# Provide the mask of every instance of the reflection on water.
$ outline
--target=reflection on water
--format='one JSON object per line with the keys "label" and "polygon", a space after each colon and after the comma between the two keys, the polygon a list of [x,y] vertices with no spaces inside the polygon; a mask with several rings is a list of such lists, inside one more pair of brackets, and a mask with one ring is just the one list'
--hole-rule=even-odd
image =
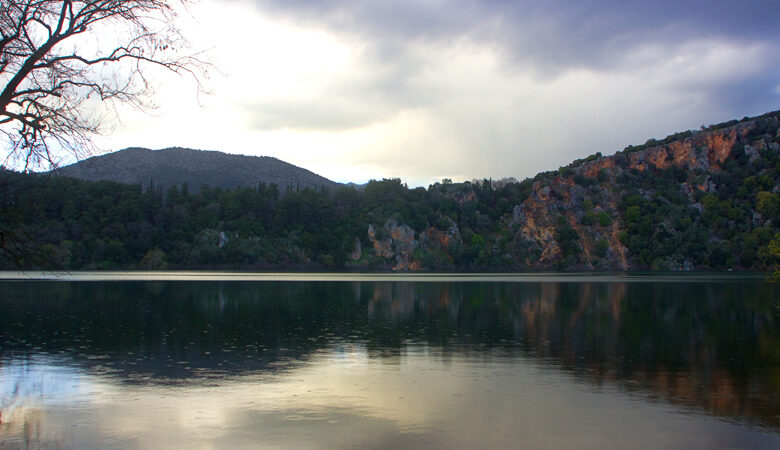
{"label": "reflection on water", "polygon": [[89,385],[83,382],[84,376],[76,369],[60,364],[57,360],[47,357],[33,359],[29,358],[7,361],[0,367],[0,437],[11,436],[22,436],[27,443],[36,443],[41,441],[42,430],[44,429],[44,411],[48,408],[60,406],[79,401],[82,396],[89,392]]}
{"label": "reflection on water", "polygon": [[642,441],[647,447],[775,447],[780,444],[780,323],[778,286],[750,278],[730,278],[721,283],[647,278],[639,282],[416,282],[404,281],[270,282],[0,282],[0,440],[12,446],[215,447],[269,446],[290,447],[401,447],[562,446],[627,447]]}

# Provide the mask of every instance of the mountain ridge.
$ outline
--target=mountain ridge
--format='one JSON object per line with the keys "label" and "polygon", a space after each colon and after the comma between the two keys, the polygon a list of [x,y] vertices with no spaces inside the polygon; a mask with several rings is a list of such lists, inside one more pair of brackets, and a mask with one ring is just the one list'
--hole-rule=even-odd
{"label": "mountain ridge", "polygon": [[147,186],[151,183],[165,188],[186,183],[191,191],[198,192],[202,185],[225,188],[256,187],[260,182],[267,185],[276,184],[280,190],[310,188],[319,189],[336,187],[337,183],[305,169],[272,157],[229,154],[217,151],[200,150],[177,147],[155,150],[138,147],[131,147],[103,155],[95,156],[55,170],[54,174],[90,181],[110,181]]}
{"label": "mountain ridge", "polygon": [[[672,135],[661,142],[652,139],[642,146],[631,146],[611,156],[594,155],[574,163],[534,182],[528,199],[513,209],[513,222],[520,227],[519,235],[541,251],[535,264],[528,260],[529,267],[544,268],[565,255],[558,236],[558,217],[563,216],[578,236],[578,242],[587,260],[583,263],[588,270],[599,266],[591,256],[597,253],[596,244],[601,238],[608,243],[605,268],[624,270],[637,268],[637,264],[629,262],[630,246],[639,247],[639,242],[623,242],[628,239],[622,233],[631,232],[625,212],[619,216],[614,213],[632,206],[639,209],[640,213],[656,213],[648,204],[664,197],[655,189],[644,186],[635,189],[640,198],[631,200],[635,204],[627,205],[625,191],[630,177],[641,178],[645,172],[663,172],[676,169],[684,171],[677,173],[675,181],[663,189],[674,188],[674,184],[679,185],[679,194],[686,197],[694,210],[686,213],[695,215],[706,211],[701,199],[709,195],[718,196],[720,185],[712,179],[728,172],[725,166],[740,159],[746,164],[752,164],[762,158],[761,152],[767,151],[776,158],[780,148],[780,110],[759,116],[715,125],[699,131],[689,131]],[[679,269],[694,266],[683,254],[675,257],[645,262],[644,266],[656,264],[658,268]],[[655,239],[659,230],[674,229],[674,225],[663,219],[650,224],[655,233],[641,233],[644,239]],[[609,225],[597,224],[593,216],[609,212]],[[776,197],[780,191],[775,174],[774,184],[767,192]],[[753,210],[751,219],[778,220],[774,217],[762,217],[761,212]],[[628,219],[640,219],[632,213]],[[619,189],[602,189],[605,185]],[[643,180],[646,186],[651,180]]]}

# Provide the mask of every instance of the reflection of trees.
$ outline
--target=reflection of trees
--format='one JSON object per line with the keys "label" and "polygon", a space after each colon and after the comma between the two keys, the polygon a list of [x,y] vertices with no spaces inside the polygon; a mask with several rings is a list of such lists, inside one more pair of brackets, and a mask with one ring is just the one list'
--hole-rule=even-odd
{"label": "reflection of trees", "polygon": [[5,284],[0,292],[0,337],[4,343],[0,357],[64,353],[96,373],[113,374],[123,381],[207,380],[214,372],[233,374],[284,369],[292,361],[304,360],[313,353],[348,341],[365,345],[370,356],[397,358],[400,350],[413,343],[437,348],[441,353],[482,355],[489,348],[493,356],[518,354],[538,357],[541,364],[566,370],[583,380],[620,386],[624,389],[727,416],[746,417],[777,428],[780,386],[780,329],[772,300],[777,297],[777,286],[755,282],[736,283],[372,283],[135,283]]}
{"label": "reflection of trees", "polygon": [[343,310],[352,302],[328,301],[331,297],[350,298],[346,285],[289,284],[151,283],[68,283],[36,286],[33,290],[24,285],[10,285],[0,293],[0,335],[6,343],[0,353],[13,354],[42,352],[52,354],[66,352],[99,373],[116,374],[126,380],[147,381],[157,379],[168,381],[191,377],[203,371],[210,372],[235,373],[280,367],[279,360],[304,358],[311,352],[324,347],[329,334],[336,336],[344,334],[355,311]]}

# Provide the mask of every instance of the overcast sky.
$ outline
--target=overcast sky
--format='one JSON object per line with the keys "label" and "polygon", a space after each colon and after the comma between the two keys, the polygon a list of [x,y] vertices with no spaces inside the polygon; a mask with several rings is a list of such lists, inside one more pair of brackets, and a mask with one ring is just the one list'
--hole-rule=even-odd
{"label": "overcast sky", "polygon": [[475,178],[527,177],[599,151],[610,155],[626,146],[699,126],[780,109],[780,4],[775,0],[653,0],[552,0],[540,1],[478,0],[200,0],[180,22],[195,48],[206,49],[218,70],[206,83],[213,93],[197,101],[191,83],[175,77],[161,78],[157,99],[160,108],[150,116],[124,111],[121,123],[99,143],[108,151],[137,145],[153,148],[179,146],[245,154],[274,156],[339,181],[364,182],[371,178],[400,177],[411,185],[425,185],[445,177],[460,181]]}

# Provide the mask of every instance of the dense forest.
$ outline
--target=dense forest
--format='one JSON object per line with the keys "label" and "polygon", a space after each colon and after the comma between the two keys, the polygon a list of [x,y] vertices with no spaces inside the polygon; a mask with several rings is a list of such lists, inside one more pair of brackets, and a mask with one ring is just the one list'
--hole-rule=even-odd
{"label": "dense forest", "polygon": [[361,187],[281,189],[275,184],[233,189],[181,185],[163,189],[151,182],[147,185],[86,181],[50,174],[22,174],[6,170],[0,172],[0,268],[117,269],[160,269],[207,268],[279,270],[368,270],[505,271],[528,270],[629,270],[772,269],[780,259],[780,112],[677,134],[604,157],[599,153],[526,180],[477,180],[458,184],[445,179],[426,188],[409,188],[399,179],[374,180]]}

